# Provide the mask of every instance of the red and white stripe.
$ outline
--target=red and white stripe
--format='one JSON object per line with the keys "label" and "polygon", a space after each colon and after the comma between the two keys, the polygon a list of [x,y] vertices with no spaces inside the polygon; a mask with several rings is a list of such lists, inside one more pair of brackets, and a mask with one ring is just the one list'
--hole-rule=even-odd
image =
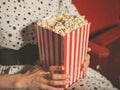
{"label": "red and white stripe", "polygon": [[[84,64],[84,60],[87,55],[87,51],[89,38],[90,25],[91,24],[88,24],[83,27],[85,28],[84,31],[85,29],[84,40],[85,38],[84,42],[83,55],[83,60],[82,58],[83,62],[82,60],[82,66]],[[79,77],[83,78],[84,74],[84,71],[81,71],[81,76]]]}
{"label": "red and white stripe", "polygon": [[79,57],[78,59],[79,53],[78,53],[80,46],[79,48],[80,40],[80,33],[81,31],[79,29],[75,32],[77,33],[76,38],[76,46],[75,59],[74,58],[75,62],[74,67],[75,67],[74,76],[74,81],[72,82],[76,82],[77,81],[77,77],[78,71],[77,72],[78,68]]}
{"label": "red and white stripe", "polygon": [[65,88],[69,87],[72,84],[78,80],[79,80],[79,78],[83,77],[84,72],[81,72],[82,68],[83,63],[84,65],[84,60],[87,52],[88,42],[89,36],[90,24],[87,24],[80,28],[75,30],[72,32],[63,37],[63,36],[57,34],[52,31],[42,28],[38,26],[36,27],[37,31],[38,44],[39,46],[40,60],[42,60],[42,63],[44,67],[47,67],[51,65],[64,65],[65,70],[65,74],[70,75],[70,84],[65,86]]}
{"label": "red and white stripe", "polygon": [[53,65],[54,63],[53,59],[54,57],[53,48],[52,50],[53,46],[53,41],[52,32],[49,32],[48,36],[49,36],[48,40],[49,38],[49,48],[50,52],[48,53],[50,53],[50,57],[49,60],[51,61],[49,65]]}
{"label": "red and white stripe", "polygon": [[78,57],[78,67],[77,65],[78,69],[77,72],[78,72],[77,76],[77,80],[79,80],[80,76],[81,65],[82,55],[82,51],[83,47],[82,49],[83,45],[82,47],[83,43],[82,45],[83,35],[83,28],[84,27],[80,28],[80,37],[79,44]]}
{"label": "red and white stripe", "polygon": [[81,28],[76,30],[69,34],[65,37],[64,38],[65,42],[64,40],[64,44],[68,44],[66,45],[64,45],[64,55],[66,55],[66,57],[64,59],[65,63],[64,64],[66,65],[64,65],[66,69],[65,72],[65,74],[67,74],[71,76],[70,79],[70,85],[66,85],[66,88],[70,86],[72,84],[78,80],[83,77],[84,72],[81,72],[83,64],[84,64],[84,60],[87,52],[88,42],[89,36],[89,32],[90,24],[89,24],[87,25],[86,25],[82,27]]}

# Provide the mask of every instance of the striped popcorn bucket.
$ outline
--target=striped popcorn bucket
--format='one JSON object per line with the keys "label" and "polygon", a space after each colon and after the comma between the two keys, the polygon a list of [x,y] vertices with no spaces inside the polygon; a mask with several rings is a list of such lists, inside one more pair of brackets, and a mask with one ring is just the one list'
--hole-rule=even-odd
{"label": "striped popcorn bucket", "polygon": [[84,72],[81,71],[82,67],[83,63],[84,65],[84,60],[87,52],[89,36],[90,27],[90,23],[89,23],[85,25],[75,30],[74,30],[65,36],[62,36],[52,31],[39,26],[40,25],[36,25],[37,37],[38,42],[39,50],[40,61],[44,67],[48,67],[52,65],[64,65],[65,70],[64,71],[65,74],[70,75],[70,83],[69,85],[65,85],[65,89],[67,88],[75,82],[79,80],[79,79],[83,77]]}

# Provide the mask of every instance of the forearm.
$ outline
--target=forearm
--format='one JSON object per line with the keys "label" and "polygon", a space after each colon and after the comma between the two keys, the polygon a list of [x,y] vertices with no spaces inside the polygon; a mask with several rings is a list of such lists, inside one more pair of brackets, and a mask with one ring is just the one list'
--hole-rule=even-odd
{"label": "forearm", "polygon": [[0,75],[0,89],[13,88],[17,88],[21,87],[18,82],[21,76],[21,74],[16,74],[12,75],[4,74],[5,75]]}

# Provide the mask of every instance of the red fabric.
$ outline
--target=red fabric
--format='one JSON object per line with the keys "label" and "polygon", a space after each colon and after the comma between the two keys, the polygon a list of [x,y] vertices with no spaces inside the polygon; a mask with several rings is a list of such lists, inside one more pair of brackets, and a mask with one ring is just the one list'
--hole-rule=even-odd
{"label": "red fabric", "polygon": [[99,58],[104,58],[108,57],[110,53],[109,49],[106,48],[97,44],[90,41],[89,44],[90,49],[91,47],[92,53],[93,53]]}
{"label": "red fabric", "polygon": [[91,34],[95,34],[93,33],[97,32],[102,29],[115,24],[120,23],[120,0],[73,0],[73,5],[74,3],[81,15],[85,15],[87,19],[91,22]]}
{"label": "red fabric", "polygon": [[120,25],[115,28],[111,29],[108,31],[100,35],[95,38],[92,39],[92,41],[102,46],[106,46],[113,42],[119,38],[120,38]]}

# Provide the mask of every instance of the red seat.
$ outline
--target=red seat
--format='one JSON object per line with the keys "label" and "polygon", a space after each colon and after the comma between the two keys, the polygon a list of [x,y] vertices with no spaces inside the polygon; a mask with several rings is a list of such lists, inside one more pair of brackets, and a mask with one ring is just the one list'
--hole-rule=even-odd
{"label": "red seat", "polygon": [[[85,15],[89,22],[91,22],[91,27],[90,31],[91,43],[90,41],[89,46],[93,49],[92,52],[96,54],[99,58],[104,58],[108,56],[109,54],[109,50],[105,47],[108,45],[113,42],[117,39],[120,38],[120,26],[116,26],[116,28],[111,28],[111,30],[105,30],[105,28],[110,27],[117,24],[120,24],[120,0],[98,0],[100,1],[96,0],[73,0],[73,3],[77,8],[81,15]],[[96,37],[92,38],[92,36],[94,36],[97,35]],[[101,32],[102,30],[102,34]]]}
{"label": "red seat", "polygon": [[90,41],[89,44],[89,48],[90,46],[93,53],[94,54],[99,58],[106,58],[110,53],[109,49],[108,49],[97,44]]}
{"label": "red seat", "polygon": [[120,38],[120,25],[118,26],[103,33],[99,35],[92,39],[92,41],[100,45],[105,47],[106,46],[113,42],[119,38]]}

